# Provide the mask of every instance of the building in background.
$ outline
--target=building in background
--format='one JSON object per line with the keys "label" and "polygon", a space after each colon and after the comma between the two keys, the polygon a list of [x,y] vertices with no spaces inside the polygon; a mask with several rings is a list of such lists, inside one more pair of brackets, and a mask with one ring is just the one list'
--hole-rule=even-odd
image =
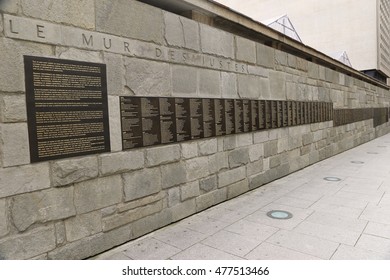
{"label": "building in background", "polygon": [[390,0],[376,0],[372,1],[362,0],[330,0],[326,1],[318,0],[248,0],[244,1],[238,0],[214,0],[260,22],[281,15],[287,15],[294,25],[303,43],[312,47],[332,57],[336,53],[347,53],[351,66],[383,82],[390,77]]}

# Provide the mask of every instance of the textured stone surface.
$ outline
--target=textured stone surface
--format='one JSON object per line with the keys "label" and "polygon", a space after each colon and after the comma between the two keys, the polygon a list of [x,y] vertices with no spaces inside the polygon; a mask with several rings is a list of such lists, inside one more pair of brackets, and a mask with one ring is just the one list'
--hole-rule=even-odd
{"label": "textured stone surface", "polygon": [[179,162],[180,163],[175,163],[161,166],[162,183],[162,187],[163,189],[178,185],[186,182],[187,180],[187,175],[186,171],[185,166],[183,163]]}
{"label": "textured stone surface", "polygon": [[28,129],[26,123],[16,123],[14,124],[0,124],[0,143],[2,151],[1,153],[2,159],[2,163],[4,167],[11,166],[26,164],[30,162],[29,144],[28,137]]}
{"label": "textured stone surface", "polygon": [[86,213],[95,210],[104,208],[108,206],[116,204],[122,201],[122,191],[123,193],[122,181],[120,175],[115,175],[113,176],[105,177],[74,184],[74,203],[78,214]]}
{"label": "textured stone surface", "polygon": [[249,187],[248,180],[246,179],[243,180],[228,186],[227,189],[227,199],[230,199],[237,196],[249,191]]}
{"label": "textured stone surface", "polygon": [[117,173],[122,173],[128,171],[140,169],[144,166],[144,155],[143,151],[126,151],[128,152],[112,153],[99,156],[99,161],[100,165],[99,166],[101,175],[109,175]]}
{"label": "textured stone surface", "polygon": [[220,72],[212,70],[202,69],[203,70],[199,70],[199,96],[202,97],[206,97],[217,98],[221,96],[220,81]]}
{"label": "textured stone surface", "polygon": [[180,158],[180,146],[178,145],[171,145],[167,146],[162,146],[158,147],[150,148],[146,150],[146,166],[154,166],[168,163],[178,161]]}
{"label": "textured stone surface", "polygon": [[70,243],[66,244],[65,246],[59,247],[49,253],[48,256],[49,259],[56,259],[63,260],[67,259],[71,260],[76,259],[83,259],[92,256],[109,249],[121,244],[131,239],[131,230],[129,226],[125,226],[106,233],[101,233]]}
{"label": "textured stone surface", "polygon": [[258,99],[259,97],[260,92],[259,90],[260,86],[259,81],[260,83],[260,78],[256,76],[246,75],[238,75],[238,93],[241,98]]}
{"label": "textured stone surface", "polygon": [[257,58],[257,64],[268,68],[274,68],[275,66],[275,51],[273,48],[260,44],[256,44]]}
{"label": "textured stone surface", "polygon": [[201,156],[206,155],[210,155],[216,153],[218,148],[217,143],[218,145],[216,137],[211,139],[203,140],[198,142],[199,151],[199,155]]}
{"label": "textured stone surface", "polygon": [[[125,77],[126,83],[125,85],[130,92],[134,95],[145,96],[167,96],[171,95],[172,89],[170,75],[170,69],[169,64],[145,60],[134,58],[125,58]],[[131,2],[136,2],[134,1],[128,1]]]}
{"label": "textured stone surface", "polygon": [[197,156],[198,154],[198,143],[195,141],[191,142],[183,143],[179,146],[181,146],[181,154],[182,158],[187,159],[193,158]]}
{"label": "textured stone surface", "polygon": [[161,44],[163,43],[163,18],[162,11],[149,5],[144,4],[137,1],[118,0],[113,2],[108,0],[97,0],[95,5],[96,13],[96,29],[103,32],[142,40],[155,42]]}
{"label": "textured stone surface", "polygon": [[190,216],[196,213],[196,204],[195,199],[192,199],[176,205],[170,208],[172,215],[172,221],[177,221],[189,216]]}
{"label": "textured stone surface", "polygon": [[136,171],[129,173],[123,175],[124,185],[125,201],[130,201],[135,199],[140,198],[159,192],[161,189],[161,179],[160,168],[155,168],[149,169],[145,169],[138,171]]}
{"label": "textured stone surface", "polygon": [[256,63],[256,47],[255,42],[249,40],[241,37],[235,36],[236,42],[236,59],[239,60],[250,63]]}
{"label": "textured stone surface", "polygon": [[109,95],[122,95],[126,92],[124,92],[125,78],[125,73],[124,69],[122,56],[115,54],[105,52],[104,55],[104,63],[106,64],[107,68],[107,90]]}
{"label": "textured stone surface", "polygon": [[278,140],[274,140],[264,143],[264,157],[268,157],[277,154],[278,146]]}
{"label": "textured stone surface", "polygon": [[59,221],[61,222],[56,222],[55,225],[56,243],[57,245],[61,245],[65,243],[66,241],[66,234],[65,225],[63,221]]}
{"label": "textured stone surface", "polygon": [[14,224],[18,230],[23,231],[33,224],[38,223],[44,223],[49,221],[58,220],[72,216],[76,214],[76,211],[73,202],[73,187],[68,188],[52,189],[18,195],[12,198],[11,216]]}
{"label": "textured stone surface", "polygon": [[270,74],[270,85],[271,95],[273,99],[285,100],[286,98],[286,80],[285,73],[281,72],[271,71]]}
{"label": "textured stone surface", "polygon": [[172,87],[173,95],[182,97],[191,94],[196,96],[197,90],[197,86],[198,78],[197,80],[198,73],[197,69],[193,67],[184,66],[180,65],[172,65]]}
{"label": "textured stone surface", "polygon": [[74,241],[94,234],[98,233],[102,231],[102,219],[100,211],[92,212],[85,214],[79,215],[75,217],[67,219],[65,222],[66,233],[67,241]]}
{"label": "textured stone surface", "polygon": [[204,192],[209,192],[217,188],[218,187],[217,180],[217,176],[215,175],[208,177],[200,180],[199,183],[199,188]]}
{"label": "textured stone surface", "polygon": [[111,152],[121,151],[122,149],[122,131],[121,127],[120,108],[120,104],[119,97],[109,95],[108,97],[109,115],[110,141],[111,147]]}
{"label": "textured stone surface", "polygon": [[222,97],[225,98],[233,99],[234,98],[238,98],[237,81],[237,76],[235,73],[221,72],[221,89]]}
{"label": "textured stone surface", "polygon": [[55,236],[55,231],[53,225],[35,229],[24,234],[16,235],[6,239],[0,241],[0,259],[11,259],[18,260],[25,259],[40,255],[44,253],[54,249],[56,245]]}
{"label": "textured stone surface", "polygon": [[233,151],[230,152],[228,157],[229,159],[229,164],[230,168],[234,168],[239,166],[247,164],[249,161],[249,152],[248,148],[240,148],[242,149],[237,149]]}
{"label": "textured stone surface", "polygon": [[[167,196],[164,192],[160,192],[156,194],[155,194],[132,201],[128,202],[122,203],[116,208],[118,208],[118,212],[123,212],[136,208],[150,204],[163,199]],[[110,211],[104,216],[108,216],[113,214],[117,211]]]}
{"label": "textured stone surface", "polygon": [[24,95],[19,94],[5,95],[1,95],[0,93],[0,120],[3,122],[23,122],[27,120],[26,109],[26,99]]}
{"label": "textured stone surface", "polygon": [[180,203],[181,201],[180,187],[174,187],[167,190],[168,206],[170,208]]}
{"label": "textured stone surface", "polygon": [[55,161],[51,163],[51,168],[52,182],[54,186],[62,186],[81,181],[87,180],[98,176],[98,160],[96,156],[90,157],[83,157],[71,159],[67,159],[59,161]]}
{"label": "textured stone surface", "polygon": [[204,53],[213,54],[229,58],[234,58],[234,46],[233,35],[223,31],[202,24],[200,25],[201,45],[201,49]]}
{"label": "textured stone surface", "polygon": [[199,28],[198,23],[192,20],[182,17],[176,15],[171,13],[164,12],[165,32],[165,38],[169,45],[181,47],[199,51],[200,47],[200,41]]}
{"label": "textured stone surface", "polygon": [[199,183],[198,181],[194,181],[181,186],[181,200],[183,201],[199,196],[200,193],[199,188]]}
{"label": "textured stone surface", "polygon": [[8,220],[7,213],[6,200],[4,199],[0,199],[0,237],[2,237],[7,234],[9,230],[8,227]]}
{"label": "textured stone surface", "polygon": [[208,176],[209,174],[209,169],[208,158],[206,157],[200,157],[196,158],[185,161],[185,165],[187,172],[187,179],[190,181]]}
{"label": "textured stone surface", "polygon": [[88,29],[93,29],[95,26],[95,17],[94,0],[74,0],[66,1],[44,0],[38,0],[33,2],[26,0],[21,0],[21,6],[23,11],[26,16],[38,18],[49,21],[53,21],[55,22],[69,24],[77,26]]}
{"label": "textured stone surface", "polygon": [[17,13],[19,9],[19,1],[11,0],[2,0],[0,3],[0,10],[5,12],[12,13]]}
{"label": "textured stone surface", "polygon": [[196,198],[196,210],[199,211],[203,210],[221,202],[226,200],[227,198],[227,193],[226,188],[222,189],[218,189],[214,191],[204,194]]}
{"label": "textured stone surface", "polygon": [[240,167],[223,172],[220,172],[218,175],[219,188],[229,185],[238,181],[243,180],[246,176],[246,171],[245,166]]}
{"label": "textured stone surface", "polygon": [[50,186],[49,166],[48,163],[43,163],[39,164],[29,165],[18,167],[11,167],[4,169],[0,169],[0,198],[22,193],[30,192],[43,189],[49,188]]}
{"label": "textured stone surface", "polygon": [[110,216],[103,219],[103,230],[108,231],[130,223],[132,222],[161,211],[163,207],[162,201],[157,201],[157,202],[121,213],[116,215]]}

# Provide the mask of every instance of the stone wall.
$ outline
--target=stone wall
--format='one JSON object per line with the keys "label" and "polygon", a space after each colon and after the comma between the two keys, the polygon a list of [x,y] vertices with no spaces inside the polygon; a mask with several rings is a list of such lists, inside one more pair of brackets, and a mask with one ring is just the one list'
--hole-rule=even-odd
{"label": "stone wall", "polygon": [[[122,151],[119,96],[157,96],[235,98],[333,102],[335,108],[359,108],[390,107],[388,88],[359,80],[292,55],[132,0],[83,0],[51,1],[5,0],[0,4],[0,259],[81,259],[94,255],[231,198],[314,163],[373,139],[390,131],[389,123],[374,128],[372,119],[335,127],[333,121],[204,139],[153,147]],[[111,153],[63,159],[30,164],[24,76],[23,55],[31,55],[103,63],[107,66]]]}

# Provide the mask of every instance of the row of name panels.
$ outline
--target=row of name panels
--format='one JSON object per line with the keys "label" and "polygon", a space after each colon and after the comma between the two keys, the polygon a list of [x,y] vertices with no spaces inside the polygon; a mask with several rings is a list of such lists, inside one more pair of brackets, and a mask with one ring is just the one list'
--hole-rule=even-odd
{"label": "row of name panels", "polygon": [[125,97],[121,96],[121,112],[123,149],[184,141],[188,140],[255,131],[266,129],[285,127],[333,120],[333,103],[264,100],[228,99],[194,98],[137,97]]}

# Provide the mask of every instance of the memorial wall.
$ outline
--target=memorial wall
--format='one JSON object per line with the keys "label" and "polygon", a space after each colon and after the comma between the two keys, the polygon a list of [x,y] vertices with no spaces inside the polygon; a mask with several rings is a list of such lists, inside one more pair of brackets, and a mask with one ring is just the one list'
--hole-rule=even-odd
{"label": "memorial wall", "polygon": [[388,87],[351,69],[341,72],[294,55],[184,17],[132,0],[83,0],[53,1],[49,6],[46,1],[7,0],[0,3],[0,259],[81,259],[90,257],[236,196],[389,132],[389,115],[390,99]]}

